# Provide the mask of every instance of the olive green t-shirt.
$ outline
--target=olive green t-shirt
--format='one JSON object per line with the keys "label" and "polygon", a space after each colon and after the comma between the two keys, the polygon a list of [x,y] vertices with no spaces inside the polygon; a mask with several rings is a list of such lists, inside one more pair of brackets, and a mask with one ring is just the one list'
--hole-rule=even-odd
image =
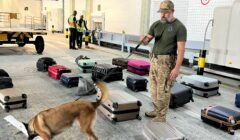
{"label": "olive green t-shirt", "polygon": [[177,53],[177,42],[180,41],[186,41],[187,37],[187,31],[184,25],[177,19],[176,18],[173,22],[169,23],[163,23],[159,20],[152,24],[148,33],[150,35],[154,37],[155,37],[154,47],[153,48],[152,53],[159,55],[171,54],[176,55]]}

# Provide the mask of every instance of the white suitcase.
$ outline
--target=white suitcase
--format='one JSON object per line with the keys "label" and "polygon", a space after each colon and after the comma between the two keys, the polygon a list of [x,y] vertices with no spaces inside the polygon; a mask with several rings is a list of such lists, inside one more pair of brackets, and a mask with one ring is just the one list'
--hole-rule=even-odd
{"label": "white suitcase", "polygon": [[182,76],[181,80],[180,78],[180,83],[184,84],[185,85],[189,86],[193,89],[193,93],[197,95],[202,96],[208,98],[209,96],[220,95],[219,90],[218,92],[219,88],[220,81],[216,79],[202,76],[198,75],[192,75],[188,76]]}
{"label": "white suitcase", "polygon": [[[121,121],[123,121],[133,119],[141,119],[140,115],[139,115],[141,103],[138,99],[131,95],[125,92],[118,90],[111,90],[111,94],[109,95],[108,100],[103,103],[99,108],[102,113],[109,119],[114,122]],[[98,93],[98,98],[100,98],[100,96]]]}
{"label": "white suitcase", "polygon": [[10,89],[6,89],[0,90],[0,106],[8,112],[12,109],[19,108],[27,108],[27,95],[23,93],[22,93],[17,90],[13,88],[8,88]]}
{"label": "white suitcase", "polygon": [[143,134],[146,138],[148,140],[186,140],[185,136],[182,133],[172,126],[170,124],[162,122],[153,122],[151,121],[144,125],[143,132]]}

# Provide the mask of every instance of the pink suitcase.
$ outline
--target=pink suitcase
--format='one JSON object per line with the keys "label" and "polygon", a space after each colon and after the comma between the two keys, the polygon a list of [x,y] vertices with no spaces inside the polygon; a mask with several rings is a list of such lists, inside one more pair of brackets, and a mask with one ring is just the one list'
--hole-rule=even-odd
{"label": "pink suitcase", "polygon": [[51,78],[59,80],[62,73],[69,73],[72,71],[64,66],[60,65],[51,65],[53,66],[49,66],[48,69],[48,74]]}
{"label": "pink suitcase", "polygon": [[145,75],[149,73],[150,65],[150,63],[146,61],[142,60],[129,60],[128,63],[128,68],[127,70],[136,74],[141,75]]}

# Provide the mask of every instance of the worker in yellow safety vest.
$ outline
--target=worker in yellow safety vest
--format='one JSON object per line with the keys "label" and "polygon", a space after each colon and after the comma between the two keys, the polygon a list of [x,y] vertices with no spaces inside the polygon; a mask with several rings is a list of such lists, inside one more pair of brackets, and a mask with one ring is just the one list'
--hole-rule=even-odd
{"label": "worker in yellow safety vest", "polygon": [[76,20],[77,11],[73,11],[73,13],[68,19],[69,28],[70,34],[69,45],[69,49],[77,49],[75,46],[76,37],[77,35]]}
{"label": "worker in yellow safety vest", "polygon": [[85,30],[89,30],[88,29],[86,25],[86,20],[85,22],[84,17],[85,16],[81,15],[79,20],[77,22],[77,44],[79,49],[83,48],[82,47],[82,42],[83,34]]}

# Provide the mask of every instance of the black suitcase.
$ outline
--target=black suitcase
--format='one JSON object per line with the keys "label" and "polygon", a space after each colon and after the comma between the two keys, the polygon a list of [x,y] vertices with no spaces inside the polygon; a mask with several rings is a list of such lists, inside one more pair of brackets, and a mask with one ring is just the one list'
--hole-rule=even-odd
{"label": "black suitcase", "polygon": [[77,74],[71,73],[63,73],[60,78],[60,82],[65,86],[69,88],[73,87],[77,87],[78,85],[79,79],[81,76]]}
{"label": "black suitcase", "polygon": [[208,106],[210,107],[203,108],[201,111],[201,119],[205,122],[210,123],[208,124],[220,125],[221,128],[227,128],[227,129],[230,134],[234,134],[234,130],[238,129],[240,125],[240,112],[234,110],[221,106]]}
{"label": "black suitcase", "polygon": [[47,57],[43,57],[39,59],[38,58],[37,65],[36,63],[37,69],[38,71],[47,72],[48,71],[48,67],[52,65],[55,65],[56,63],[55,59],[54,61],[53,58]]}
{"label": "black suitcase", "polygon": [[171,90],[171,94],[170,105],[169,103],[170,108],[174,108],[182,106],[185,104],[190,102],[191,100],[193,103],[194,99],[193,101],[193,95],[192,95],[193,93],[192,88],[189,87],[182,84],[178,83],[175,82]]}
{"label": "black suitcase", "polygon": [[127,69],[128,65],[128,59],[126,58],[113,58],[112,60],[112,64],[118,66],[122,67],[123,69]]}
{"label": "black suitcase", "polygon": [[0,70],[0,77],[9,77],[9,75],[5,70],[1,69]]}
{"label": "black suitcase", "polygon": [[128,88],[136,92],[139,91],[145,91],[147,90],[147,86],[148,80],[143,77],[136,75],[132,76],[127,76],[127,78],[126,83]]}
{"label": "black suitcase", "polygon": [[106,82],[116,81],[119,80],[123,80],[123,74],[122,69],[123,68],[119,67],[113,65],[107,64],[97,64],[93,66],[92,71],[92,79],[98,79],[102,80]]}
{"label": "black suitcase", "polygon": [[0,77],[0,89],[11,88],[13,87],[12,79],[9,77]]}

